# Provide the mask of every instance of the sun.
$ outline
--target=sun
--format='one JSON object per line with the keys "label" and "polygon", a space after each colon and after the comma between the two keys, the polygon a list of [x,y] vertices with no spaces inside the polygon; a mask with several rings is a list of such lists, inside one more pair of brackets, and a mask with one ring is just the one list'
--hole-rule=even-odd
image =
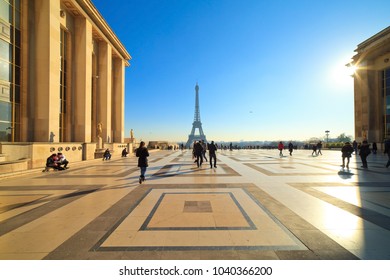
{"label": "sun", "polygon": [[340,62],[336,63],[330,71],[330,83],[334,86],[339,88],[343,88],[348,87],[353,85],[353,77],[357,68],[356,67],[356,66],[350,63],[349,62],[346,66],[345,61],[344,62]]}

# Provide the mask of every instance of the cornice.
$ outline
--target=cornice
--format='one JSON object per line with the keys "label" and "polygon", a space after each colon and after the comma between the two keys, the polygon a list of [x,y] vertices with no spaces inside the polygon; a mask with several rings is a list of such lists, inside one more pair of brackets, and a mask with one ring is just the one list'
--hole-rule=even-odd
{"label": "cornice", "polygon": [[107,38],[120,54],[126,62],[126,66],[130,65],[128,61],[131,60],[131,57],[124,46],[120,41],[113,31],[93,4],[91,0],[75,0],[84,10],[84,11]]}

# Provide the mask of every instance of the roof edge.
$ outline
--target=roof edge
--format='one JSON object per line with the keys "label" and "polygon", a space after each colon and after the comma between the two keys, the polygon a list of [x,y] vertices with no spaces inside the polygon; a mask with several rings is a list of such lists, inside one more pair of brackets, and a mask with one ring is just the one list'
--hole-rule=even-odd
{"label": "roof edge", "polygon": [[84,8],[85,11],[88,15],[107,37],[110,42],[116,47],[118,52],[122,55],[123,59],[126,60],[126,64],[129,64],[126,66],[130,65],[128,61],[132,59],[132,58],[124,46],[103,17],[94,5],[91,0],[76,0],[79,5]]}

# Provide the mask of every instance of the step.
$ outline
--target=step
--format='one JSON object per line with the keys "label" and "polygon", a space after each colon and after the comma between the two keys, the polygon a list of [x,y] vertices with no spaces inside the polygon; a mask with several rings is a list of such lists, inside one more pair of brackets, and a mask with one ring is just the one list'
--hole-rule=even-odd
{"label": "step", "polygon": [[6,155],[4,154],[0,154],[0,162],[5,162],[6,160]]}
{"label": "step", "polygon": [[24,171],[28,170],[28,159],[21,159],[23,160],[5,161],[1,161],[0,164],[0,174],[12,173],[17,172]]}

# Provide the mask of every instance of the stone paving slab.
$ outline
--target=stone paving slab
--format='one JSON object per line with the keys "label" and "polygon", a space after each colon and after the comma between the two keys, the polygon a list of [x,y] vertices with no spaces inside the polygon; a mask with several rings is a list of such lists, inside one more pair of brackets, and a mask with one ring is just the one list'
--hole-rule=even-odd
{"label": "stone paving slab", "polygon": [[204,162],[201,168],[197,168],[192,159],[191,152],[187,151],[160,151],[151,153],[146,180],[141,186],[138,182],[139,172],[136,157],[119,158],[108,161],[94,161],[88,165],[82,165],[63,171],[44,173],[29,173],[22,176],[0,179],[0,259],[56,259],[93,260],[108,259],[118,260],[127,259],[238,259],[299,260],[390,259],[390,170],[384,167],[387,159],[383,154],[370,155],[368,159],[369,169],[363,169],[359,158],[352,157],[349,170],[341,169],[341,152],[324,150],[322,155],[313,157],[310,150],[297,150],[290,156],[279,157],[277,150],[253,150],[217,151],[217,168],[210,168],[209,162]]}

